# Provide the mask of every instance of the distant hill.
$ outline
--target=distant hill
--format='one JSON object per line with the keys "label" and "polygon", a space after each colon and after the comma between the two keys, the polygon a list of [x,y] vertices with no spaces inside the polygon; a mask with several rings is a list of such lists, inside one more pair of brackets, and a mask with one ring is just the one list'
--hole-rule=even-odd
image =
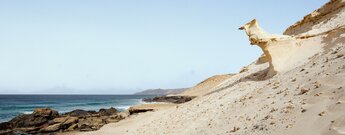
{"label": "distant hill", "polygon": [[177,89],[150,89],[139,92],[134,94],[135,95],[166,95],[175,94],[179,94],[188,89],[189,88],[181,88]]}

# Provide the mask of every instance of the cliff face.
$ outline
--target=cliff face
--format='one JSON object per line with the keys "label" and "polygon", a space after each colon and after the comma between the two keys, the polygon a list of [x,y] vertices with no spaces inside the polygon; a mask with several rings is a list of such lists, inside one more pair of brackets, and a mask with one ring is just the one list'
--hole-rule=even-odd
{"label": "cliff face", "polygon": [[304,19],[296,23],[288,28],[284,33],[286,35],[290,35],[294,36],[299,35],[299,36],[304,35],[304,36],[309,35],[314,35],[326,32],[330,30],[336,29],[340,27],[344,27],[345,21],[345,7],[344,9],[345,4],[345,0],[331,0],[331,1],[327,3],[319,9],[304,17]]}
{"label": "cliff face", "polygon": [[[245,30],[247,34],[252,45],[258,45],[262,50],[264,54],[265,59],[267,59],[270,65],[267,75],[269,77],[277,73],[283,73],[299,66],[304,63],[308,61],[308,59],[319,52],[324,50],[331,45],[337,44],[329,38],[341,37],[341,33],[345,27],[345,0],[332,0],[323,6],[319,9],[308,15],[302,20],[289,27],[284,33],[284,35],[271,34],[265,31],[261,28],[256,20],[251,21],[240,28],[241,30]],[[336,41],[339,42],[339,39]]]}

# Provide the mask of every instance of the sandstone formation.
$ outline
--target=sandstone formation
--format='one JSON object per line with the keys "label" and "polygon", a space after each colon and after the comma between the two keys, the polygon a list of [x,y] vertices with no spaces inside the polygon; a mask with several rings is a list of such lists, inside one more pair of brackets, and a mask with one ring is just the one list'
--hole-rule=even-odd
{"label": "sandstone formation", "polygon": [[306,39],[302,40],[292,36],[271,34],[265,31],[259,26],[258,22],[255,19],[250,22],[239,28],[240,30],[244,30],[249,37],[250,43],[253,45],[258,45],[262,50],[266,59],[268,60],[270,67],[266,76],[270,77],[274,75],[278,72],[284,72],[292,69],[298,66],[307,61],[308,58],[312,56],[318,52],[323,48],[322,44],[315,45],[314,43],[321,42],[316,39]]}
{"label": "sandstone formation", "polygon": [[345,4],[345,0],[331,0],[323,6],[317,10],[316,10],[310,14],[305,16],[303,20],[299,21],[293,25],[288,28],[284,33],[285,35],[298,36],[304,36],[306,37],[311,36],[315,36],[320,34],[329,32],[329,31],[337,29],[341,27],[344,27],[345,13],[345,7],[344,9]]}

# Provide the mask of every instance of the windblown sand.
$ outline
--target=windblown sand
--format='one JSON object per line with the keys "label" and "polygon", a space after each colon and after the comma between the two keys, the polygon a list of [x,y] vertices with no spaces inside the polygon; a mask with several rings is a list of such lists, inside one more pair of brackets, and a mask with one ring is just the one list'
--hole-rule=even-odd
{"label": "windblown sand", "polygon": [[[311,57],[299,59],[298,55],[302,55],[303,50],[308,48],[301,48],[296,55],[286,61],[299,60],[298,64],[283,72],[279,72],[272,77],[266,79],[265,75],[269,67],[268,63],[255,62],[247,66],[247,71],[234,75],[217,84],[207,89],[206,93],[187,103],[158,109],[157,111],[144,113],[132,116],[120,122],[106,125],[98,131],[90,132],[80,132],[72,134],[109,135],[119,134],[140,135],[210,135],[225,134],[248,135],[261,135],[265,134],[280,135],[322,135],[345,134],[345,28],[338,27],[345,24],[345,21],[338,21],[345,16],[344,0],[334,0],[305,18],[300,22],[289,28],[286,33],[290,33],[295,36],[311,33],[317,35],[303,39],[299,39],[302,45],[315,45],[319,49]],[[339,8],[332,10],[331,5]],[[315,23],[309,23],[310,19]],[[330,31],[322,34],[318,34],[326,31]]]}

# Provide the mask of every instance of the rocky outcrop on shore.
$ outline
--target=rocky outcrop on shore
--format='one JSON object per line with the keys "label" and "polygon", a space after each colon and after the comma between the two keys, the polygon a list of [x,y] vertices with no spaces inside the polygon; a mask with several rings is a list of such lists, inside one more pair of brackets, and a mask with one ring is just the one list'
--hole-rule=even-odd
{"label": "rocky outcrop on shore", "polygon": [[32,134],[43,133],[62,132],[78,130],[79,131],[91,131],[96,130],[100,128],[104,125],[108,123],[117,122],[125,118],[126,114],[119,112],[114,108],[106,109],[101,109],[97,112],[95,111],[75,110],[64,114],[60,114],[56,111],[48,108],[36,108],[32,114],[26,114],[20,115],[14,118],[8,122],[0,123],[0,134],[23,134],[27,133]]}
{"label": "rocky outcrop on shore", "polygon": [[131,115],[141,113],[152,111],[154,111],[154,109],[146,108],[140,108],[130,107],[128,110],[129,114]]}
{"label": "rocky outcrop on shore", "polygon": [[156,96],[158,97],[150,98],[144,98],[143,101],[148,102],[165,102],[169,103],[180,104],[191,101],[191,100],[195,98],[195,96]]}

